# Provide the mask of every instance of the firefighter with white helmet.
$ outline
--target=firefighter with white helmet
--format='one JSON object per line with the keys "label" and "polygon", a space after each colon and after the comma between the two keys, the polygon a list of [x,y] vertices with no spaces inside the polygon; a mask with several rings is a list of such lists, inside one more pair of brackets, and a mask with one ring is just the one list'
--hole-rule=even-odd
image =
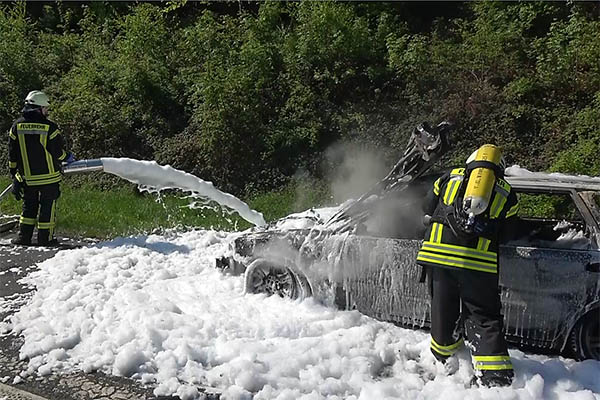
{"label": "firefighter with white helmet", "polygon": [[483,145],[469,157],[464,168],[455,168],[436,180],[422,208],[431,218],[426,219],[429,223],[423,243],[417,257],[417,261],[428,273],[431,295],[431,351],[437,360],[445,363],[462,345],[464,338],[469,342],[476,374],[474,381],[486,386],[503,386],[511,384],[514,374],[503,333],[503,321],[498,280],[498,248],[503,230],[508,230],[517,218],[518,200],[510,185],[503,179],[505,163],[499,148],[493,145]]}
{"label": "firefighter with white helmet", "polygon": [[46,246],[56,244],[54,237],[56,222],[56,202],[60,195],[59,183],[62,178],[61,170],[63,161],[73,161],[72,155],[64,150],[63,139],[57,124],[47,118],[50,104],[48,96],[43,91],[33,90],[26,96],[22,116],[15,121],[9,131],[9,170],[13,180],[12,192],[17,200],[23,200],[23,204],[18,237],[12,243],[22,245],[31,245],[34,229],[37,225],[37,244]]}

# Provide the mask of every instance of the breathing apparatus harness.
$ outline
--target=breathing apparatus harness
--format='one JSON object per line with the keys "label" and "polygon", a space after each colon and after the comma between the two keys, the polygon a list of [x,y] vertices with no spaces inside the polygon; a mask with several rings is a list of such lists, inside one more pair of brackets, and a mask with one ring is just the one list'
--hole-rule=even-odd
{"label": "breathing apparatus harness", "polygon": [[450,228],[456,237],[463,239],[470,239],[476,237],[492,238],[497,230],[497,223],[495,219],[490,218],[490,201],[493,195],[496,178],[503,178],[504,172],[500,164],[501,154],[499,149],[492,145],[484,145],[472,155],[473,160],[468,160],[463,176],[454,201],[450,205],[443,204],[437,207],[431,221],[440,223]]}

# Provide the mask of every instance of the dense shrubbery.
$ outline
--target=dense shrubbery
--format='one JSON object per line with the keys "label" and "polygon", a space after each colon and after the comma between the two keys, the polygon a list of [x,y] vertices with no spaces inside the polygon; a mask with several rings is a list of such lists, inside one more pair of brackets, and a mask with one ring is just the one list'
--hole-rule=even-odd
{"label": "dense shrubbery", "polygon": [[[455,161],[463,158],[477,145],[492,140],[505,148],[511,161],[533,169],[550,169],[599,175],[600,123],[600,6],[594,3],[494,2],[455,3],[432,14],[430,4],[404,3],[267,2],[263,3],[63,3],[48,5],[41,3],[13,3],[0,6],[0,129],[5,132],[20,109],[24,95],[31,89],[44,88],[53,98],[52,116],[60,125],[74,152],[81,158],[107,156],[155,159],[213,181],[222,188],[241,194],[282,186],[300,168],[319,175],[326,149],[335,142],[348,141],[379,149],[390,162],[398,156],[412,127],[421,120],[452,119],[457,125]],[[5,165],[6,151],[1,149],[0,161]]]}

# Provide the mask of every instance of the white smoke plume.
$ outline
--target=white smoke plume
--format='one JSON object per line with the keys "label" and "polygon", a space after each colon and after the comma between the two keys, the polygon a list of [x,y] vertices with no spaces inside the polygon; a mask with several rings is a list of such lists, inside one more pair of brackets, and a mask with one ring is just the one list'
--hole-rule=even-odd
{"label": "white smoke plume", "polygon": [[338,204],[352,198],[356,198],[374,186],[380,180],[385,176],[389,168],[386,164],[383,153],[367,147],[355,144],[341,143],[330,148],[327,152],[327,163],[331,170],[328,176],[330,183],[334,202]]}

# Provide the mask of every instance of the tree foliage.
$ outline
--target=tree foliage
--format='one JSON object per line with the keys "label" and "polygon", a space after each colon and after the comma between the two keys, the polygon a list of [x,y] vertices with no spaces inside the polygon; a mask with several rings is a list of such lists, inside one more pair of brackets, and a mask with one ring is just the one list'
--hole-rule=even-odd
{"label": "tree foliage", "polygon": [[27,91],[42,88],[52,97],[51,116],[59,123],[73,151],[81,158],[108,156],[154,159],[198,175],[238,194],[278,187],[301,169],[320,174],[327,148],[340,140],[378,149],[391,164],[398,157],[413,126],[423,120],[451,119],[457,125],[455,161],[463,160],[476,146],[490,141],[503,146],[510,161],[532,169],[598,174],[600,170],[596,155],[600,147],[600,6],[594,3],[502,2],[458,2],[433,14],[417,4],[322,2],[200,3],[184,2],[155,3],[4,3],[0,9],[0,128],[6,131],[20,110]]}

